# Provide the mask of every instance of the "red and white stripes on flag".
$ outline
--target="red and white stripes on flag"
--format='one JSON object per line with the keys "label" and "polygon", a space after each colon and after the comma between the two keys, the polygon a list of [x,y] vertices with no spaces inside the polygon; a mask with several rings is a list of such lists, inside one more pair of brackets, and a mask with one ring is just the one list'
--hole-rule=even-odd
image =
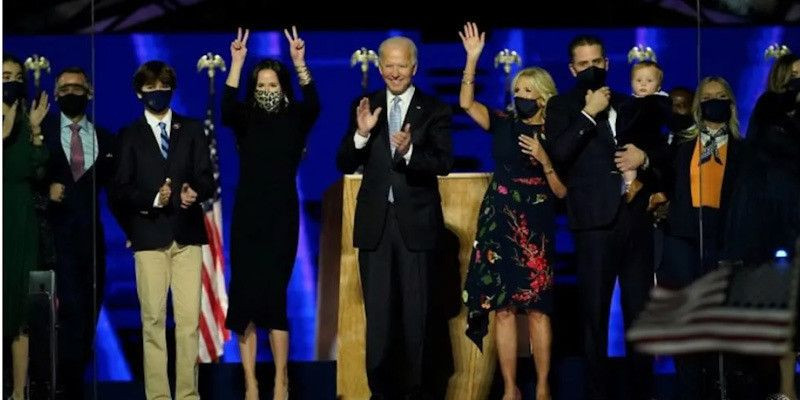
{"label": "red and white stripes on flag", "polygon": [[[725,266],[709,273],[681,290],[670,290],[660,287],[653,287],[649,304],[627,332],[627,339],[641,352],[651,354],[680,354],[711,351],[719,351],[765,355],[783,355],[791,349],[794,332],[794,297],[796,293],[796,272],[782,274],[771,269],[773,265],[765,264],[748,272],[742,267]],[[782,288],[769,286],[783,275]],[[772,279],[759,282],[755,277],[771,275]],[[760,294],[771,290],[775,292],[764,295]],[[733,277],[743,271],[738,278]],[[772,299],[763,300],[765,296]]]}
{"label": "red and white stripes on flag", "polygon": [[214,126],[211,120],[209,110],[205,125],[205,132],[209,142],[212,165],[216,187],[215,193],[212,199],[203,204],[204,214],[204,221],[209,244],[202,246],[203,265],[201,279],[202,288],[201,293],[201,311],[199,321],[199,361],[204,363],[217,362],[224,351],[224,343],[230,339],[230,331],[224,328],[228,305],[225,276],[225,266],[222,227],[221,191],[219,183],[219,173]]}
{"label": "red and white stripes on flag", "polygon": [[206,212],[204,217],[206,230],[208,234],[209,244],[202,246],[203,266],[201,280],[202,284],[201,303],[201,313],[199,323],[200,342],[199,353],[200,362],[217,362],[223,353],[224,344],[230,337],[230,333],[225,327],[225,321],[228,305],[228,299],[225,285],[224,262],[221,228],[221,202],[218,200],[213,203],[212,209]]}

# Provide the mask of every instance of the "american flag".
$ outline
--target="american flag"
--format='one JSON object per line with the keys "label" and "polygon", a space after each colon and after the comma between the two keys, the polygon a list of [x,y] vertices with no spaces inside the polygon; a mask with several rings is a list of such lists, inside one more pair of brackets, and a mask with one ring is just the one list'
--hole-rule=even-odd
{"label": "american flag", "polygon": [[782,355],[791,350],[793,338],[800,257],[796,257],[794,267],[787,262],[766,263],[755,267],[739,264],[726,264],[702,277],[681,290],[671,290],[656,286],[651,292],[650,302],[628,331],[627,338],[640,352],[651,354],[680,354],[711,351],[720,351],[764,355]]}
{"label": "american flag", "polygon": [[219,168],[213,120],[213,108],[209,106],[204,123],[205,134],[208,139],[213,173],[216,189],[213,197],[202,204],[204,212],[204,220],[209,244],[202,246],[203,265],[202,276],[201,311],[199,325],[200,338],[199,343],[199,361],[204,363],[217,362],[224,351],[224,343],[230,339],[230,331],[224,328],[228,305],[225,277],[225,266],[222,237],[221,204],[221,188],[219,184]]}

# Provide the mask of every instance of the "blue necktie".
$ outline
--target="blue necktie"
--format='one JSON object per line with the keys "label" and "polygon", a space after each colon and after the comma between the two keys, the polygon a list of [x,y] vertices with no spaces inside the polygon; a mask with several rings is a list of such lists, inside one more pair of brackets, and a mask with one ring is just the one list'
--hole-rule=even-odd
{"label": "blue necktie", "polygon": [[[402,118],[400,105],[401,99],[399,96],[395,96],[392,100],[392,106],[390,111],[389,120],[389,135],[391,135],[401,130]],[[394,203],[393,191],[390,185],[388,196],[388,200],[390,203]],[[390,149],[393,158],[396,148],[390,139]]]}
{"label": "blue necktie", "polygon": [[[391,111],[389,117],[389,131],[390,135],[395,133],[401,130],[402,119],[400,103],[402,99],[398,96],[395,96],[392,100],[392,104]],[[394,155],[395,148],[390,140],[390,145],[392,153]]]}
{"label": "blue necktie", "polygon": [[169,149],[169,137],[166,131],[166,124],[163,122],[159,122],[158,125],[160,129],[160,134],[161,142],[160,149],[163,157],[167,160]]}

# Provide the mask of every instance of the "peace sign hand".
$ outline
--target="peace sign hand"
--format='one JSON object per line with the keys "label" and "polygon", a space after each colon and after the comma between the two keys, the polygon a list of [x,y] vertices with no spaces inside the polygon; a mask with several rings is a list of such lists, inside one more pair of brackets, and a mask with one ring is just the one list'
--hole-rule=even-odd
{"label": "peace sign hand", "polygon": [[249,29],[245,29],[243,36],[242,32],[242,28],[240,26],[238,29],[237,38],[231,42],[230,51],[231,51],[232,63],[243,64],[247,53],[247,48],[246,46],[249,35]]}
{"label": "peace sign hand", "polygon": [[292,25],[292,30],[291,35],[288,29],[284,29],[284,33],[289,43],[290,53],[294,66],[305,65],[305,45],[304,40],[300,39],[298,35],[296,27]]}

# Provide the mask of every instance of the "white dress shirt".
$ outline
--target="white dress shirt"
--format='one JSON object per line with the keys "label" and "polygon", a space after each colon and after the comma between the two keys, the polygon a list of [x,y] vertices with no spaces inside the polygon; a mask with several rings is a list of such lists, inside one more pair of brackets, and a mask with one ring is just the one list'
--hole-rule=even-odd
{"label": "white dress shirt", "polygon": [[[163,118],[159,120],[158,117],[146,110],[144,112],[147,124],[149,125],[157,143],[159,151],[161,147],[161,128],[159,127],[159,123],[164,122],[168,139],[171,134],[171,126],[172,112],[169,108],[167,112]],[[160,208],[164,207],[159,204],[159,192],[157,192],[154,199],[153,206],[155,208]]]}

